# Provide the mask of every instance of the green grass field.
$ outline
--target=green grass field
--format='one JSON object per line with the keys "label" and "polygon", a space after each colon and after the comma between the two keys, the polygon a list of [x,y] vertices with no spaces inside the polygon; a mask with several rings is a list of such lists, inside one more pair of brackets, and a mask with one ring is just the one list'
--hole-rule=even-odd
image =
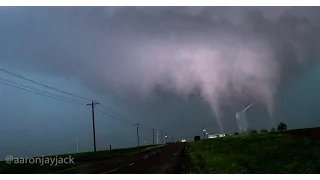
{"label": "green grass field", "polygon": [[188,143],[187,150],[185,173],[202,173],[206,174],[213,173],[223,173],[227,174],[240,173],[244,174],[265,173],[271,173],[275,174],[284,173],[320,173],[320,143],[313,141],[279,133],[260,133],[256,134],[232,136],[213,139],[209,139]]}
{"label": "green grass field", "polygon": [[[0,174],[8,174],[21,173],[25,174],[32,173],[75,173],[90,168],[93,161],[111,158],[127,156],[145,151],[159,146],[155,145],[150,145],[148,146],[143,146],[131,148],[128,148],[109,150],[93,152],[88,152],[72,154],[68,154],[56,155],[59,157],[65,158],[71,155],[75,164],[69,165],[60,165],[56,166],[44,165],[42,166],[38,164],[15,164],[13,163],[9,164],[4,161],[0,161]],[[57,157],[55,156],[46,156],[49,157]]]}

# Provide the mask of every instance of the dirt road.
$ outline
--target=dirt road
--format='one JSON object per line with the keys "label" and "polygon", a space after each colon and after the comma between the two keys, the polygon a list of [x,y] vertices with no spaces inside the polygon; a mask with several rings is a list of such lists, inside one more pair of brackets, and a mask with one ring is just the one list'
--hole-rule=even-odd
{"label": "dirt road", "polygon": [[131,157],[122,157],[111,159],[103,160],[94,163],[92,169],[85,171],[79,173],[110,174],[176,174],[181,172],[181,165],[184,151],[185,147],[185,143],[172,143],[174,144],[169,144],[153,149],[149,151],[130,156]]}

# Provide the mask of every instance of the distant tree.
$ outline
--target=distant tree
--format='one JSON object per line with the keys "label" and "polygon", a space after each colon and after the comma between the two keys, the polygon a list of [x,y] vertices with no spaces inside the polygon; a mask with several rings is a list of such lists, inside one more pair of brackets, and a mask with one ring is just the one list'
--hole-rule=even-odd
{"label": "distant tree", "polygon": [[200,136],[195,136],[194,139],[194,141],[199,141],[200,140]]}
{"label": "distant tree", "polygon": [[268,130],[263,128],[259,131],[263,133],[268,132]]}
{"label": "distant tree", "polygon": [[234,135],[239,135],[239,133],[238,132],[234,132]]}
{"label": "distant tree", "polygon": [[247,131],[250,133],[248,134],[257,134],[257,130],[252,129],[252,130]]}
{"label": "distant tree", "polygon": [[270,128],[272,129],[269,131],[274,132],[277,130],[275,128]]}
{"label": "distant tree", "polygon": [[281,122],[278,126],[277,129],[279,131],[283,131],[287,130],[287,125],[286,124]]}
{"label": "distant tree", "polygon": [[228,133],[226,133],[225,136],[230,136],[230,134]]}

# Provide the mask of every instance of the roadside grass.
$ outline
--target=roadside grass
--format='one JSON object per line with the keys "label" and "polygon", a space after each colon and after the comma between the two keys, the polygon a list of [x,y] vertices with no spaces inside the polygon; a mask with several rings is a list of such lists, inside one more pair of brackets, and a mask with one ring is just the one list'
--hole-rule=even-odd
{"label": "roadside grass", "polygon": [[217,173],[235,174],[233,173],[252,174],[257,173],[261,174],[268,173],[278,174],[285,173],[320,173],[320,142],[313,141],[280,133],[260,133],[256,134],[232,136],[213,139],[209,139],[188,143],[187,148],[186,166],[185,167],[184,173],[200,173],[204,174]]}
{"label": "roadside grass", "polygon": [[0,174],[25,174],[36,173],[40,174],[47,173],[76,173],[90,168],[93,161],[113,158],[127,156],[138,153],[146,151],[160,146],[158,145],[149,145],[147,146],[143,146],[130,148],[126,148],[110,150],[106,150],[94,152],[88,152],[69,154],[65,154],[50,156],[44,156],[50,158],[67,158],[70,156],[73,160],[74,164],[60,164],[55,166],[55,164],[51,165],[45,165],[41,166],[41,164],[15,164],[13,161],[10,165],[5,161],[0,161]]}

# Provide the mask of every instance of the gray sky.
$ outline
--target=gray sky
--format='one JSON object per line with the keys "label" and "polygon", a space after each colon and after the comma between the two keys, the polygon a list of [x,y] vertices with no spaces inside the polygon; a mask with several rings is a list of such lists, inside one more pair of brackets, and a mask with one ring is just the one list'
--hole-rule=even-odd
{"label": "gray sky", "polygon": [[[320,11],[315,7],[129,7],[1,7],[0,12],[0,67],[37,81],[71,93],[95,99],[133,121],[133,123],[122,123],[107,116],[96,110],[97,145],[98,149],[107,149],[110,143],[116,148],[136,145],[136,139],[134,122],[139,122],[151,128],[158,128],[173,135],[178,139],[185,137],[191,140],[194,135],[200,135],[203,125],[210,132],[231,132],[238,131],[234,114],[254,101],[259,102],[249,110],[247,115],[250,126],[257,129],[274,127],[282,120],[291,128],[307,127],[319,125],[320,121],[318,94],[320,85],[317,80],[320,75],[318,64],[320,36],[319,37]],[[79,138],[80,151],[92,151],[91,107],[74,105],[37,95],[0,84],[0,97],[2,101],[0,107],[0,155],[3,159],[6,155],[27,156],[76,152],[76,139]],[[0,77],[43,90],[44,88],[7,74],[0,72]],[[141,143],[152,143],[152,133],[148,128],[141,126]],[[85,105],[87,101],[77,99]]]}

